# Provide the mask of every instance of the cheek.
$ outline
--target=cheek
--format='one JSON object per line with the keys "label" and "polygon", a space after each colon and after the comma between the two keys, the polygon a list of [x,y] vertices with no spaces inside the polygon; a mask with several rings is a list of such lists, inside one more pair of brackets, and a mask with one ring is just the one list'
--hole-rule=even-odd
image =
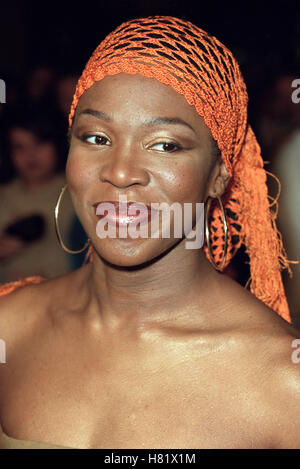
{"label": "cheek", "polygon": [[171,170],[166,168],[166,170],[161,174],[162,178],[162,183],[161,185],[164,191],[172,201],[185,202],[201,202],[204,196],[208,174],[208,169],[202,165],[196,164],[192,160],[191,162],[182,164],[180,163],[174,165]]}
{"label": "cheek", "polygon": [[81,192],[85,191],[89,184],[91,180],[92,171],[90,167],[83,155],[75,150],[70,149],[67,160],[66,167],[66,177],[69,189],[75,192]]}
{"label": "cheek", "polygon": [[97,179],[97,169],[92,165],[90,160],[82,154],[82,151],[77,151],[71,147],[68,156],[66,167],[66,179],[71,197],[76,211],[79,213],[82,207],[86,206],[89,202],[89,196],[92,186],[93,188],[99,179]]}
{"label": "cheek", "polygon": [[16,169],[21,171],[22,170],[26,167],[27,161],[27,152],[23,150],[15,150],[11,155],[11,160],[13,164]]}
{"label": "cheek", "polygon": [[23,153],[19,151],[15,150],[11,152],[11,161],[14,165],[15,167],[19,167],[19,163],[21,163],[23,159],[22,157],[22,153],[24,156],[24,151]]}
{"label": "cheek", "polygon": [[55,148],[51,147],[47,148],[44,148],[37,152],[37,155],[40,162],[43,166],[45,170],[47,170],[51,171],[55,168],[58,156],[57,156]]}

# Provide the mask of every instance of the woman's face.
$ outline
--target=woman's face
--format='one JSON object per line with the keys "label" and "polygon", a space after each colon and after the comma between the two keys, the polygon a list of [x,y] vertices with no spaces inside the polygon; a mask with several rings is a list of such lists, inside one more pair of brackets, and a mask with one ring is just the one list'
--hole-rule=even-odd
{"label": "woman's face", "polygon": [[31,132],[25,129],[16,127],[11,129],[10,134],[10,140],[11,158],[18,175],[28,183],[38,183],[46,181],[53,176],[57,162],[57,152],[54,143],[50,142],[42,142]]}
{"label": "woman's face", "polygon": [[110,238],[100,239],[96,232],[96,226],[99,219],[95,213],[94,203],[109,201],[118,201],[120,195],[126,196],[128,201],[140,202],[146,205],[165,202],[170,207],[175,201],[183,207],[183,203],[193,203],[193,216],[196,203],[204,202],[208,194],[210,177],[216,164],[213,148],[213,141],[209,130],[194,108],[188,104],[184,97],[175,92],[170,86],[164,85],[154,79],[121,73],[113,76],[109,76],[96,83],[81,96],[75,114],[66,171],[68,185],[75,209],[97,253],[108,262],[121,266],[130,266],[139,265],[151,260],[178,243],[178,239],[173,236],[169,238]]}

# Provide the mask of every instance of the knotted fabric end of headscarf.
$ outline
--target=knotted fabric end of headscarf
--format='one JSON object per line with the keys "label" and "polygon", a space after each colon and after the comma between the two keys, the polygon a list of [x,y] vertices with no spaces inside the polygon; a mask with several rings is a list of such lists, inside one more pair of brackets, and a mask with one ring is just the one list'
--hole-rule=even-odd
{"label": "knotted fabric end of headscarf", "polygon": [[[248,125],[244,144],[233,170],[233,177],[236,183],[236,194],[241,203],[239,217],[244,228],[244,243],[246,247],[246,252],[250,259],[250,289],[252,293],[290,323],[290,316],[281,276],[281,270],[287,268],[291,274],[290,262],[284,249],[281,236],[276,225],[276,217],[277,213],[276,206],[277,202],[275,199],[270,205],[268,196],[267,177],[259,145],[251,127]],[[275,211],[270,208],[275,204]]]}

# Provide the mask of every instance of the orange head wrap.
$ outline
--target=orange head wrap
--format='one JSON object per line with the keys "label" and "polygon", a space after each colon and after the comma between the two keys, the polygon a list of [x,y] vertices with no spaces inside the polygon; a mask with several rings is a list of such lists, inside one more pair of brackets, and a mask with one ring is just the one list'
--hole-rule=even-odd
{"label": "orange head wrap", "polygon": [[[103,40],[91,56],[78,82],[69,117],[70,127],[80,96],[92,85],[106,76],[120,73],[141,74],[146,77],[154,78],[171,87],[186,98],[187,102],[194,107],[203,118],[218,146],[231,179],[228,188],[222,198],[227,218],[228,228],[228,253],[225,267],[243,242],[250,259],[250,291],[290,323],[290,317],[281,277],[281,269],[289,266],[275,222],[276,214],[270,210],[266,181],[266,173],[258,144],[252,129],[247,123],[247,106],[248,98],[245,84],[238,65],[230,51],[214,37],[187,21],[167,16],[155,16],[125,22]],[[222,262],[224,248],[224,239],[222,214],[218,204],[211,210],[211,248],[215,264]],[[207,246],[203,247],[208,258]],[[91,247],[88,256],[92,254]]]}

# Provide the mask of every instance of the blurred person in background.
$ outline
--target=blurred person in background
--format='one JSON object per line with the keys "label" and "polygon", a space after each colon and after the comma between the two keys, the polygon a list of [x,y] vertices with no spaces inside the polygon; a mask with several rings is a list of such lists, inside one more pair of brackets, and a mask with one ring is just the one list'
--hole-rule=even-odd
{"label": "blurred person in background", "polygon": [[[289,100],[286,100],[287,121],[290,126],[290,131],[274,155],[272,162],[272,171],[278,176],[281,183],[281,191],[278,215],[278,220],[279,226],[286,248],[288,256],[295,261],[300,261],[300,220],[299,216],[300,198],[300,192],[299,188],[300,180],[300,104],[292,100],[292,94],[295,89],[292,85],[295,78],[293,75],[281,78],[285,82],[287,96],[289,91]],[[298,327],[300,326],[300,263],[293,266],[293,276],[291,279],[284,276],[286,292],[294,324]]]}
{"label": "blurred person in background", "polygon": [[55,86],[56,80],[56,74],[54,70],[50,65],[46,64],[40,64],[33,67],[29,72],[27,78],[27,82],[25,98],[25,104],[32,109],[39,111],[45,110],[52,106],[53,100],[53,90]]}
{"label": "blurred person in background", "polygon": [[53,89],[53,117],[57,131],[64,146],[64,166],[66,163],[66,159],[68,151],[68,143],[67,139],[68,127],[68,115],[71,105],[77,82],[78,78],[71,73],[65,73],[59,75]]}
{"label": "blurred person in background", "polygon": [[292,101],[291,96],[294,89],[291,87],[292,81],[298,78],[297,73],[284,73],[276,77],[271,84],[264,89],[261,101],[261,111],[260,118],[257,125],[257,131],[265,159],[272,162],[280,148],[293,132],[295,128],[299,125],[299,117],[297,117],[297,110],[295,105]]}
{"label": "blurred person in background", "polygon": [[[61,74],[57,80],[55,94],[56,98],[55,103],[56,110],[55,121],[59,130],[62,140],[65,146],[65,150],[64,154],[67,155],[68,151],[68,140],[66,137],[68,133],[68,119],[69,113],[76,87],[79,78],[80,77],[68,71],[67,73]],[[76,250],[78,246],[82,246],[85,242],[86,238],[86,234],[80,222],[77,217],[74,217],[72,226],[70,232],[68,243],[71,249]],[[84,261],[85,255],[85,251],[74,256],[70,256],[70,261],[72,269],[76,269],[81,267]]]}
{"label": "blurred person in background", "polygon": [[[281,185],[281,190],[278,209],[278,224],[289,259],[300,261],[300,249],[299,245],[300,233],[300,222],[298,214],[300,203],[299,183],[300,179],[300,103],[293,102],[292,95],[295,90],[292,84],[299,76],[295,73],[283,73],[276,77],[271,86],[265,89],[262,101],[262,114],[258,124],[258,132],[262,149],[268,165],[266,169],[272,172],[279,178]],[[283,278],[293,323],[299,328],[300,322],[300,296],[299,292],[300,278],[300,264],[295,264],[292,268],[294,277],[290,278],[284,273]],[[275,196],[278,191],[278,184],[274,178],[268,178],[269,193]]]}
{"label": "blurred person in background", "polygon": [[[65,183],[65,177],[61,169],[61,157],[60,142],[53,127],[53,122],[48,118],[39,114],[33,114],[28,112],[7,124],[7,144],[10,161],[15,174],[11,181],[0,186],[0,282],[12,281],[25,276],[30,276],[37,273],[51,278],[67,272],[71,270],[69,256],[58,246],[53,220],[55,204],[61,189]],[[62,235],[68,237],[74,214],[71,199],[64,197],[63,214],[60,220]]]}
{"label": "blurred person in background", "polygon": [[58,80],[56,87],[56,95],[57,107],[60,112],[65,119],[66,127],[68,127],[68,118],[69,112],[72,102],[76,87],[77,82],[79,77],[75,75],[71,74],[62,75]]}
{"label": "blurred person in background", "polygon": [[15,112],[16,108],[20,107],[20,103],[24,100],[24,87],[22,83],[22,78],[16,74],[7,72],[0,69],[0,79],[4,80],[5,86],[5,102],[0,102],[0,183],[5,181],[9,177],[4,174],[6,172],[6,168],[4,168],[4,152],[3,148],[4,144],[4,138],[6,123]]}

